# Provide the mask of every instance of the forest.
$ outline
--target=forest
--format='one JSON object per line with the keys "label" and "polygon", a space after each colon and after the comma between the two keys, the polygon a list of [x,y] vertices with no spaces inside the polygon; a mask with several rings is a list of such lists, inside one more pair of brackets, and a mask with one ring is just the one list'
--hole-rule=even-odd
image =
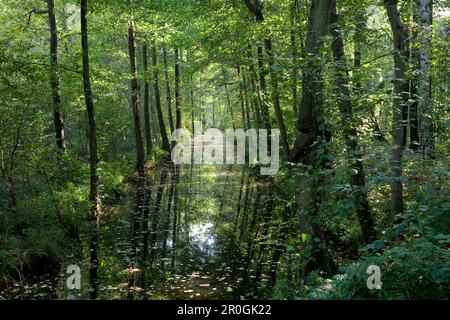
{"label": "forest", "polygon": [[[450,92],[450,2],[441,0],[0,0],[0,300],[131,300],[448,300],[450,296]],[[181,153],[193,156],[180,164],[173,156],[186,141],[176,137],[182,132],[194,138]],[[237,153],[222,152],[226,145]]]}

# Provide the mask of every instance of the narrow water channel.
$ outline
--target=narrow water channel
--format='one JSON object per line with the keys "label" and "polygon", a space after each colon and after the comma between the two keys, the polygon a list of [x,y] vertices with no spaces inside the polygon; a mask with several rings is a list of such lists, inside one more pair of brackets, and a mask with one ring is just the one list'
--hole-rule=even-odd
{"label": "narrow water channel", "polygon": [[[271,212],[272,194],[267,182],[263,180],[248,167],[237,165],[200,165],[175,167],[170,163],[163,164],[147,175],[144,181],[135,184],[118,203],[104,207],[101,218],[99,251],[100,263],[98,278],[100,299],[244,299],[269,297],[277,263],[279,259],[277,241],[268,241],[273,230],[279,231],[279,221],[273,218]],[[66,258],[59,274],[48,275],[37,279],[27,279],[4,294],[11,298],[31,298],[84,299],[88,298],[89,279],[88,272],[89,251],[87,239],[81,239],[83,244],[78,253]],[[69,265],[77,265],[82,269],[81,290],[68,290],[66,284],[68,276],[65,272]]]}

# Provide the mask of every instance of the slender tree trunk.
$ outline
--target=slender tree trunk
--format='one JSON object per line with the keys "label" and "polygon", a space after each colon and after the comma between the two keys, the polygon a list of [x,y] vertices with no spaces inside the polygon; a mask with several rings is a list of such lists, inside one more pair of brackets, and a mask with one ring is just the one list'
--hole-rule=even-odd
{"label": "slender tree trunk", "polygon": [[241,109],[241,113],[242,127],[247,129],[246,126],[246,120],[245,105],[244,92],[244,88],[242,79],[241,74],[241,69],[239,65],[237,65],[236,68],[238,78],[239,88],[239,98]]}
{"label": "slender tree trunk", "polygon": [[136,154],[136,159],[137,163],[136,168],[140,175],[143,175],[144,171],[145,156],[143,140],[142,136],[141,123],[140,109],[139,104],[139,86],[137,76],[136,42],[135,35],[134,25],[134,21],[130,20],[128,23],[128,43],[130,66],[130,74],[131,96],[131,102],[134,118],[135,132]]}
{"label": "slender tree trunk", "polygon": [[278,84],[279,80],[278,74],[275,68],[275,63],[273,53],[272,42],[271,38],[266,38],[264,42],[265,44],[265,48],[268,59],[268,63],[270,72],[270,76],[272,91],[272,102],[274,107],[276,119],[277,119],[278,128],[280,131],[280,139],[285,156],[289,158],[289,145],[288,141],[286,128],[280,103],[280,93]]}
{"label": "slender tree trunk", "polygon": [[166,126],[164,120],[162,109],[161,102],[159,86],[159,77],[157,69],[157,57],[156,48],[154,44],[152,47],[152,55],[153,77],[154,92],[155,100],[155,107],[157,112],[160,131],[162,142],[162,149],[166,151],[170,151],[170,145],[169,140],[167,136],[167,131]]}
{"label": "slender tree trunk", "polygon": [[263,48],[258,45],[257,50],[258,70],[260,95],[261,97],[260,111],[262,120],[262,124],[263,124],[265,129],[270,130],[271,128],[270,118],[269,111],[269,107],[267,90],[266,75],[266,71],[264,66],[263,53]]}
{"label": "slender tree trunk", "polygon": [[261,108],[262,100],[260,96],[260,92],[257,87],[256,82],[257,75],[253,62],[252,51],[250,46],[248,51],[249,67],[249,79],[251,94],[251,99],[256,115],[256,121],[258,128],[262,128],[263,122],[261,112]]}
{"label": "slender tree trunk", "polygon": [[168,113],[169,122],[171,133],[175,132],[174,131],[174,124],[172,111],[171,100],[171,93],[169,75],[168,70],[167,55],[167,51],[165,47],[163,47],[163,54],[164,74],[164,79],[166,87],[166,106]]}
{"label": "slender tree trunk", "polygon": [[56,142],[58,150],[64,152],[66,147],[65,146],[65,140],[64,123],[63,116],[61,110],[61,92],[59,84],[58,67],[58,33],[54,9],[54,0],[47,0],[48,14],[49,25],[50,33],[50,61],[51,69],[50,82],[52,91],[53,103],[53,114],[55,130]]}
{"label": "slender tree trunk", "polygon": [[180,73],[179,56],[179,52],[178,48],[175,48],[175,95],[176,115],[176,129],[181,129],[182,125],[181,105],[180,98]]}
{"label": "slender tree trunk", "polygon": [[393,178],[391,185],[391,210],[392,216],[403,212],[403,193],[402,170],[402,162],[403,152],[402,148],[403,140],[403,106],[408,103],[409,97],[408,91],[409,91],[408,81],[406,81],[406,62],[409,58],[408,45],[408,36],[401,21],[397,5],[398,0],[385,0],[384,5],[387,11],[388,16],[392,31],[394,42],[395,51],[394,56],[395,78],[394,85],[393,110],[393,145],[391,165],[391,170]]}
{"label": "slender tree trunk", "polygon": [[[144,81],[144,103],[143,107],[144,111],[144,126],[146,145],[147,157],[151,157],[153,150],[152,133],[151,131],[150,118],[149,93],[149,84],[146,78]],[[143,61],[144,71],[147,77],[148,65],[148,46],[146,40],[143,45]]]}
{"label": "slender tree trunk", "polygon": [[[142,212],[142,208],[144,203],[145,193],[144,187],[145,185],[144,169],[145,161],[145,152],[141,126],[141,122],[139,96],[139,85],[137,77],[137,60],[136,43],[134,22],[131,18],[128,22],[128,43],[130,67],[131,104],[134,118],[136,151],[136,169],[138,173],[136,200],[135,208],[133,214],[133,219],[132,252],[132,268],[138,267],[138,257],[137,252],[140,238],[139,229],[141,224]],[[131,285],[135,286],[135,275],[133,274]]]}
{"label": "slender tree trunk", "polygon": [[231,117],[233,130],[235,130],[236,129],[234,113],[233,108],[231,104],[231,102],[228,88],[228,84],[226,82],[225,85],[225,90],[227,103],[227,107]]}
{"label": "slender tree trunk", "polygon": [[293,104],[293,108],[296,114],[298,111],[299,106],[298,95],[298,56],[297,35],[299,34],[298,29],[299,29],[298,22],[298,15],[299,5],[298,0],[293,0],[291,6],[291,36],[290,41],[291,39],[292,55],[292,90]]}
{"label": "slender tree trunk", "polygon": [[245,70],[243,70],[242,84],[244,95],[245,111],[246,125],[246,129],[250,129],[251,127],[250,120],[251,122],[250,115],[250,108],[251,108],[249,96],[249,91],[250,89],[248,77],[246,74]]}
{"label": "slender tree trunk", "polygon": [[99,220],[100,210],[99,183],[97,170],[98,162],[96,125],[95,112],[90,81],[89,51],[88,40],[87,11],[88,0],[81,0],[81,38],[82,50],[83,72],[83,85],[89,125],[90,175],[90,193],[89,197],[90,203],[89,218],[91,231],[90,248],[89,284],[89,292],[90,299],[97,299],[97,289],[98,285],[97,281],[98,259]]}
{"label": "slender tree trunk", "polygon": [[[419,148],[419,129],[418,106],[419,100],[418,91],[418,87],[420,78],[417,74],[413,74],[409,83],[409,90],[411,103],[409,107],[409,116],[410,138],[410,149],[417,151]],[[410,57],[413,70],[414,69],[420,70],[420,57],[419,50],[414,46],[412,46],[410,52],[411,56]],[[414,27],[413,34],[413,38],[416,43],[418,40],[418,32]],[[418,21],[418,12],[413,14],[413,21]]]}
{"label": "slender tree trunk", "polygon": [[433,108],[432,105],[431,82],[431,54],[432,42],[431,44],[432,32],[431,28],[432,22],[432,0],[419,0],[419,30],[420,47],[419,51],[420,59],[420,67],[419,98],[419,102],[418,106],[420,119],[420,149],[425,159],[431,159],[434,155],[434,137],[432,115]]}
{"label": "slender tree trunk", "polygon": [[213,127],[216,127],[215,114],[215,104],[213,101],[212,110],[212,123]]}
{"label": "slender tree trunk", "polygon": [[194,134],[195,128],[195,105],[194,98],[193,81],[193,77],[191,74],[189,78],[190,80],[190,84],[189,93],[191,108],[191,130],[192,134]]}
{"label": "slender tree trunk", "polygon": [[365,242],[370,243],[375,240],[374,222],[367,198],[364,170],[362,160],[362,156],[358,140],[358,133],[356,129],[356,124],[353,115],[353,109],[350,90],[349,72],[344,50],[344,44],[338,19],[336,3],[334,5],[331,17],[333,42],[332,43],[332,49],[336,67],[336,83],[338,98],[338,103],[342,120],[343,133],[351,168],[352,169],[350,182],[355,194],[358,219],[361,227]]}

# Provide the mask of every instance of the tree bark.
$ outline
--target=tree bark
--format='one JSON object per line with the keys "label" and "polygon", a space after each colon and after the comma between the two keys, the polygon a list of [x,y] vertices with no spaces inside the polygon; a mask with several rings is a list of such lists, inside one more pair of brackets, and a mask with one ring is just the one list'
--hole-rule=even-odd
{"label": "tree bark", "polygon": [[154,44],[152,47],[152,55],[153,77],[154,92],[155,100],[155,107],[157,112],[160,131],[162,142],[162,149],[169,152],[170,150],[170,144],[168,139],[166,126],[164,120],[161,103],[160,93],[159,86],[159,77],[157,69],[157,57],[156,48]]}
{"label": "tree bark", "polygon": [[262,124],[263,124],[265,129],[269,130],[271,129],[271,125],[269,111],[268,96],[267,92],[266,71],[264,66],[263,53],[263,49],[259,44],[257,47],[258,75],[259,81],[260,96],[261,96],[260,112],[262,120]]}
{"label": "tree bark", "polygon": [[248,52],[249,68],[248,66],[249,74],[249,79],[251,94],[251,99],[256,116],[256,122],[258,127],[260,128],[263,124],[262,122],[261,109],[262,100],[259,93],[260,91],[258,90],[256,82],[257,75],[253,62],[252,49],[250,45],[249,47]]}
{"label": "tree bark", "polygon": [[280,139],[285,156],[288,157],[290,152],[285,123],[280,103],[280,93],[278,84],[279,78],[276,70],[274,70],[275,66],[275,63],[273,55],[272,42],[271,38],[266,38],[264,42],[265,44],[265,48],[268,59],[268,63],[270,72],[270,76],[272,91],[272,102],[274,107],[276,119],[277,119],[278,128],[280,131]]}
{"label": "tree bark", "polygon": [[299,34],[298,29],[299,29],[298,22],[298,15],[299,5],[298,0],[293,0],[291,6],[291,38],[290,36],[292,51],[292,90],[293,108],[295,113],[299,112],[298,111],[299,104],[298,99],[298,56],[297,35]]}
{"label": "tree bark", "polygon": [[241,81],[243,90],[244,101],[245,107],[245,114],[246,122],[245,126],[246,130],[251,128],[250,120],[251,122],[250,116],[250,112],[251,104],[249,96],[249,92],[250,88],[248,77],[245,70],[243,68],[242,71],[242,77]]}
{"label": "tree bark", "polygon": [[241,116],[242,124],[243,128],[249,129],[247,127],[245,107],[244,91],[244,87],[241,75],[241,69],[239,65],[237,65],[236,68],[238,80],[239,88],[239,98],[241,110]]}
{"label": "tree bark", "polygon": [[225,83],[224,88],[225,86],[225,91],[227,103],[227,108],[230,114],[231,119],[232,123],[233,130],[235,130],[236,129],[234,113],[233,108],[232,106],[227,83]]}
{"label": "tree bark", "polygon": [[432,0],[419,0],[419,30],[420,47],[419,51],[420,59],[420,67],[419,98],[419,102],[418,106],[420,119],[420,149],[425,159],[431,159],[434,155],[434,144],[432,114],[433,107],[432,106],[431,81],[431,44],[432,7]]}
{"label": "tree bark", "polygon": [[179,56],[179,52],[178,48],[175,48],[175,95],[176,115],[176,129],[181,129],[182,125],[181,105],[180,100],[180,73]]}
{"label": "tree bark", "polygon": [[[418,91],[418,87],[420,78],[417,74],[413,74],[409,82],[409,90],[411,103],[409,107],[409,116],[410,138],[410,143],[409,145],[410,149],[417,151],[419,148],[419,129],[418,106],[419,100]],[[410,52],[411,56],[410,57],[413,68],[420,70],[420,57],[419,50],[412,45]],[[418,32],[414,27],[413,33],[413,37],[414,41],[418,41]],[[417,14],[413,14],[413,21],[418,21],[418,11]]]}
{"label": "tree bark", "polygon": [[320,53],[321,39],[329,29],[331,11],[334,5],[334,0],[314,0],[311,6],[308,25],[308,33],[306,41],[306,66],[303,72],[302,99],[298,116],[296,141],[290,157],[292,162],[301,163],[310,168],[302,175],[297,178],[299,192],[296,198],[297,207],[301,213],[302,224],[304,229],[303,233],[310,234],[309,242],[311,247],[311,259],[305,269],[305,273],[319,268],[330,275],[337,271],[337,267],[329,252],[329,244],[324,231],[324,227],[319,215],[322,196],[323,177],[320,172],[326,165],[324,160],[320,155],[323,150],[323,140],[327,138],[328,132],[320,127],[324,125],[323,114],[323,78],[321,64],[317,57]]}
{"label": "tree bark", "polygon": [[300,162],[308,156],[309,152],[309,148],[320,134],[319,128],[321,124],[319,120],[322,114],[323,90],[322,67],[315,57],[319,52],[321,38],[326,35],[328,28],[332,0],[318,1],[316,0],[312,2],[308,25],[308,35],[306,41],[306,66],[303,72],[302,97],[300,109],[297,122],[297,136],[290,157],[291,161],[296,162]]}
{"label": "tree bark", "polygon": [[82,50],[83,72],[83,85],[89,125],[90,175],[90,196],[89,194],[90,208],[88,218],[90,222],[90,254],[89,277],[89,293],[90,299],[97,299],[97,290],[98,284],[97,280],[98,262],[98,249],[99,227],[100,204],[99,189],[99,182],[97,170],[98,163],[96,126],[95,111],[92,94],[90,79],[89,52],[88,40],[87,13],[88,0],[81,0],[81,40]]}
{"label": "tree bark", "polygon": [[130,71],[131,97],[131,104],[134,117],[135,132],[136,154],[136,159],[137,163],[136,168],[140,175],[143,175],[144,171],[145,156],[143,140],[142,136],[141,123],[140,111],[139,104],[139,88],[137,76],[136,42],[135,35],[134,25],[134,21],[130,20],[128,23],[128,47],[129,51]]}
{"label": "tree bark", "polygon": [[164,78],[166,86],[166,107],[168,112],[169,124],[171,132],[172,134],[174,130],[174,124],[172,111],[171,100],[171,96],[170,83],[168,71],[167,55],[167,51],[165,47],[163,47],[163,54],[164,74]]}
{"label": "tree bark", "polygon": [[[144,111],[144,126],[146,145],[147,157],[151,157],[153,149],[152,132],[150,123],[150,119],[151,115],[149,103],[149,84],[146,77],[144,83],[144,103],[143,107]],[[147,78],[148,64],[148,46],[146,40],[143,45],[143,63],[144,71]]]}
{"label": "tree bark", "polygon": [[55,131],[57,150],[64,152],[66,148],[65,145],[65,136],[63,116],[61,110],[61,92],[59,84],[58,65],[58,33],[54,9],[54,0],[47,0],[48,15],[50,34],[50,61],[51,69],[50,82],[52,91],[53,107],[53,114]]}
{"label": "tree bark", "polygon": [[391,209],[392,219],[395,215],[403,212],[403,193],[402,170],[402,162],[403,152],[402,148],[403,142],[403,107],[407,105],[409,98],[408,89],[408,83],[406,80],[406,62],[409,58],[408,45],[408,36],[401,21],[397,5],[398,0],[385,0],[384,3],[388,16],[393,36],[395,49],[394,58],[395,77],[394,84],[393,111],[393,144],[391,166],[391,170],[393,178],[391,185]]}

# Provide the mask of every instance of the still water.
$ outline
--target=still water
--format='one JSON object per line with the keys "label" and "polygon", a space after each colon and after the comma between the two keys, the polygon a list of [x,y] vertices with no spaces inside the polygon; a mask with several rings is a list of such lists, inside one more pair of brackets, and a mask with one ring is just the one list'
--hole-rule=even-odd
{"label": "still water", "polygon": [[[271,210],[271,193],[265,182],[250,168],[242,166],[217,166],[207,165],[174,167],[164,164],[148,174],[142,186],[136,185],[125,193],[124,197],[114,204],[104,205],[100,223],[98,294],[99,299],[244,299],[269,297],[277,264],[280,257],[273,253],[279,245],[277,235],[280,223]],[[89,260],[88,237],[81,239],[75,254],[66,257],[60,270],[42,277],[24,279],[0,294],[3,298],[26,299],[87,299],[89,284],[88,266]],[[69,265],[77,265],[82,269],[80,290],[69,290],[66,285],[67,277],[66,270]]]}

